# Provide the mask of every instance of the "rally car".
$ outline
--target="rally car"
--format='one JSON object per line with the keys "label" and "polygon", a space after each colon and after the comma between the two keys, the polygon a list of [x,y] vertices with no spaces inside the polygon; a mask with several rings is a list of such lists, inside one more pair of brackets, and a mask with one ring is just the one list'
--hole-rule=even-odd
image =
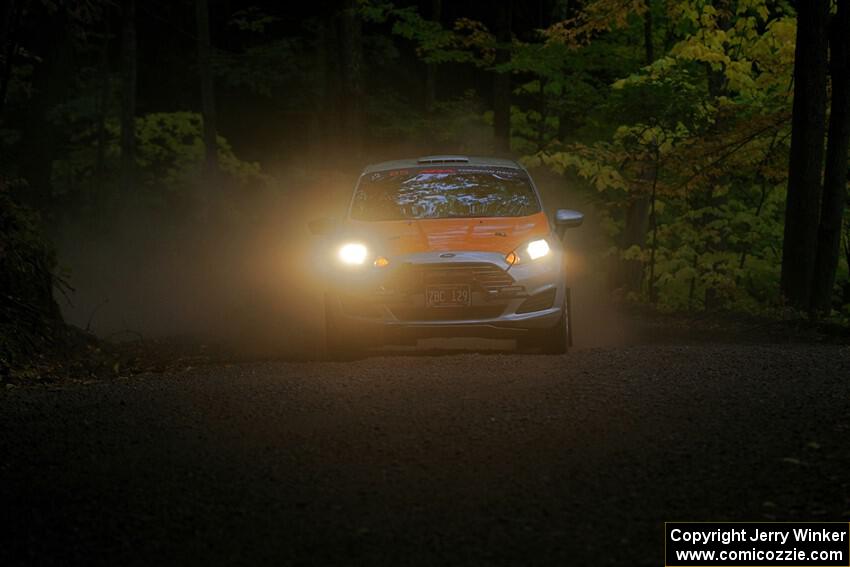
{"label": "rally car", "polygon": [[326,255],[318,262],[326,267],[325,318],[327,352],[332,356],[350,356],[383,344],[411,344],[421,338],[471,336],[516,339],[519,348],[555,354],[565,352],[571,342],[570,299],[562,243],[565,229],[581,225],[583,214],[559,208],[551,217],[544,212],[539,194],[526,168],[508,159],[446,155],[397,160],[370,165],[361,172],[344,219],[317,219],[308,224],[313,233],[324,237]]}

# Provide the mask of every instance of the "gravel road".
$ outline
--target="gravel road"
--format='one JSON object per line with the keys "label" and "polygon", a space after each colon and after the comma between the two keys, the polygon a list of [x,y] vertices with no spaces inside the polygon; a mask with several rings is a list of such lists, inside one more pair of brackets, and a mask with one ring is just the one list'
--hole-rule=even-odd
{"label": "gravel road", "polygon": [[10,389],[0,393],[0,565],[320,564],[325,565],[662,565],[664,520],[850,520],[850,348],[846,346],[691,344],[578,349],[563,357],[463,353],[445,356],[380,356],[349,363],[270,361],[208,366],[165,375],[144,375],[113,382]]}

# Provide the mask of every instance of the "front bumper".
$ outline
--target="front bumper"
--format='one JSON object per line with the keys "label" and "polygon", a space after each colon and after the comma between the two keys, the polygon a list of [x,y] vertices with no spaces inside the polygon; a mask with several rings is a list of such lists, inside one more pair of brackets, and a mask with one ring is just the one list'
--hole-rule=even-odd
{"label": "front bumper", "polygon": [[[414,254],[392,260],[390,267],[338,271],[325,301],[337,328],[365,340],[387,343],[412,341],[417,338],[471,336],[495,338],[518,338],[531,332],[555,327],[562,315],[565,295],[564,274],[562,252],[558,249],[545,259],[509,266],[500,254],[483,252],[433,252]],[[430,285],[453,285],[470,285],[470,305],[466,307],[430,307],[426,305],[425,289]]]}

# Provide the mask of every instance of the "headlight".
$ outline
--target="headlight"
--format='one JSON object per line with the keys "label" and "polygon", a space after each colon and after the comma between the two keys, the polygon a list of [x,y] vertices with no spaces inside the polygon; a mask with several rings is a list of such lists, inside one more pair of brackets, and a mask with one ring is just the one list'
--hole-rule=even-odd
{"label": "headlight", "polygon": [[506,255],[505,260],[510,266],[523,262],[533,261],[548,256],[552,250],[546,239],[539,239],[530,242],[520,247]]}
{"label": "headlight", "polygon": [[338,257],[343,264],[354,265],[360,265],[364,263],[368,255],[368,250],[365,245],[358,243],[347,243],[340,247],[338,253]]}
{"label": "headlight", "polygon": [[545,239],[541,239],[530,242],[527,247],[527,251],[529,256],[531,260],[535,260],[542,257],[547,256],[550,252],[550,248],[547,241]]}

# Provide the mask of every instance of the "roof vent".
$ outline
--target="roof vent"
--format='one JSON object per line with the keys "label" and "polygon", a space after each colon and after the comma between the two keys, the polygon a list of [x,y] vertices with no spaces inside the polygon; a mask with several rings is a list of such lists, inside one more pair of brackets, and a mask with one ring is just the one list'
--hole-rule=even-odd
{"label": "roof vent", "polygon": [[436,155],[432,156],[426,156],[418,158],[417,162],[421,164],[455,163],[469,163],[469,158],[465,156],[453,155]]}

